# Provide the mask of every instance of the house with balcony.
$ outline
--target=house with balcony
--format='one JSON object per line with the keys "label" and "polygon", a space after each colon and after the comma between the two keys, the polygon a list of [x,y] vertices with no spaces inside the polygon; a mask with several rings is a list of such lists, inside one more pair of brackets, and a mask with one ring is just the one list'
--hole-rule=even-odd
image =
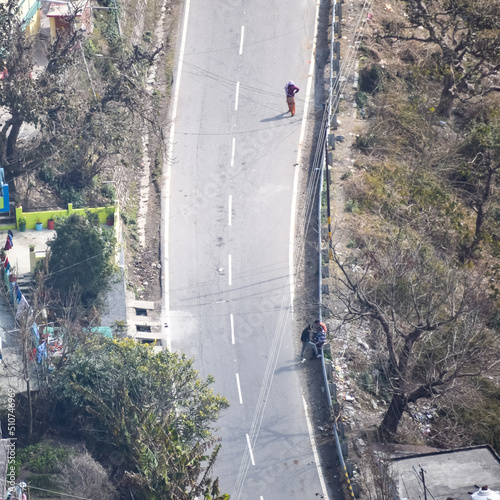
{"label": "house with balcony", "polygon": [[[37,34],[40,30],[41,26],[42,8],[42,1],[48,4],[48,8],[47,17],[49,21],[51,39],[55,40],[58,33],[65,32],[70,32],[74,29],[82,29],[90,33],[92,32],[91,12],[91,0],[72,0],[68,1],[62,0],[22,0],[17,0],[18,4],[18,15],[22,20],[25,31],[28,36]],[[0,3],[7,3],[8,0],[0,0]]]}
{"label": "house with balcony", "polygon": [[58,1],[50,2],[50,6],[47,15],[50,25],[50,32],[51,38],[53,42],[60,33],[70,33],[74,30],[83,30],[88,33],[92,33],[91,8],[91,4],[90,0],[78,0],[76,1]]}

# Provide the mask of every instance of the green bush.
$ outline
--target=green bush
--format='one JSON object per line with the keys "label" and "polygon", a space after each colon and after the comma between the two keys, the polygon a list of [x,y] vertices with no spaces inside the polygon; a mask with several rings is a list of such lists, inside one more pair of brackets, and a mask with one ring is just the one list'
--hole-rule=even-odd
{"label": "green bush", "polygon": [[354,146],[362,152],[367,153],[371,152],[371,151],[377,142],[377,139],[374,133],[369,132],[365,133],[367,134],[361,134],[358,136],[356,138]]}
{"label": "green bush", "polygon": [[121,41],[116,18],[115,16],[115,11],[109,11],[105,13],[101,12],[101,15],[95,19],[96,25],[98,29],[102,35],[105,39],[109,46],[113,51],[118,51],[121,47]]}
{"label": "green bush", "polygon": [[362,91],[358,91],[355,95],[356,104],[360,109],[364,108],[367,102],[369,97],[368,93]]}
{"label": "green bush", "polygon": [[357,375],[357,383],[360,388],[366,392],[372,394],[374,393],[374,387],[373,378],[370,372],[362,372]]}
{"label": "green bush", "polygon": [[[55,494],[48,491],[44,491],[42,490],[60,491],[61,487],[57,481],[53,477],[48,474],[34,474],[29,476],[29,481],[30,487],[34,489],[34,494],[32,490],[32,497],[37,498],[54,498]],[[67,498],[62,496],[58,498]],[[36,489],[40,487],[40,490]]]}
{"label": "green bush", "polygon": [[354,200],[350,200],[346,202],[344,206],[345,211],[351,213],[356,214],[360,212],[358,201]]}
{"label": "green bush", "polygon": [[85,198],[82,192],[77,190],[72,187],[68,187],[70,188],[60,190],[59,193],[61,199],[65,204],[72,203],[74,208],[82,208],[86,206]]}
{"label": "green bush", "polygon": [[60,470],[60,466],[65,464],[71,452],[68,449],[60,447],[55,447],[47,443],[42,442],[23,448],[17,450],[16,460],[18,460],[21,466],[31,472],[38,473],[54,473]]}
{"label": "green bush", "polygon": [[364,93],[371,94],[378,92],[381,88],[385,75],[384,69],[378,64],[373,64],[361,69],[359,75],[359,91]]}
{"label": "green bush", "polygon": [[107,199],[113,202],[116,198],[116,191],[114,185],[111,183],[104,183],[101,187],[100,192],[101,190],[101,195]]}
{"label": "green bush", "polygon": [[101,52],[102,49],[97,41],[90,38],[85,41],[84,46],[84,53],[86,57],[90,58],[95,55]]}
{"label": "green bush", "polygon": [[57,174],[52,167],[45,165],[38,171],[38,176],[41,181],[45,182],[54,187],[58,186],[57,185]]}

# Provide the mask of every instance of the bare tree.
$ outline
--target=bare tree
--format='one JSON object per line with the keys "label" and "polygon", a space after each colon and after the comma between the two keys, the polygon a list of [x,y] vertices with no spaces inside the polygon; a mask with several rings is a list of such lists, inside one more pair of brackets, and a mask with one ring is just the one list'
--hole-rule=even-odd
{"label": "bare tree", "polygon": [[6,166],[13,165],[16,153],[19,134],[23,123],[29,123],[36,126],[41,125],[42,118],[61,109],[70,98],[69,93],[60,84],[60,75],[68,70],[75,61],[76,53],[73,49],[81,42],[83,34],[76,30],[71,36],[57,39],[50,47],[46,65],[38,76],[34,76],[34,55],[35,37],[27,38],[21,20],[16,12],[18,2],[9,0],[0,6],[0,41],[1,69],[7,69],[1,84],[0,106],[8,110],[10,116],[0,128],[0,163]]}
{"label": "bare tree", "polygon": [[500,68],[500,0],[405,0],[407,18],[404,22],[389,23],[388,31],[384,37],[435,45],[440,50],[434,62],[442,80],[442,90],[437,112],[447,117],[451,115],[455,99],[460,96],[484,95],[493,91],[500,91],[497,72]]}
{"label": "bare tree", "polygon": [[85,496],[94,500],[114,500],[118,498],[118,494],[108,477],[106,471],[102,465],[95,461],[88,452],[86,450],[68,458],[68,462],[57,477],[60,481],[63,491],[85,492]]}
{"label": "bare tree", "polygon": [[[17,0],[8,0],[6,4],[0,4],[0,54],[7,54],[0,62],[0,70],[6,68],[7,72],[1,84],[0,106],[5,108],[10,116],[0,128],[0,161],[6,169],[7,177],[26,169],[33,170],[44,165],[44,158],[50,167],[52,176],[58,179],[64,189],[80,189],[90,183],[103,168],[104,160],[127,146],[131,131],[141,123],[153,124],[159,134],[154,97],[144,89],[144,80],[148,69],[162,50],[161,45],[150,52],[135,46],[130,48],[123,43],[118,50],[86,55],[86,40],[81,30],[74,30],[68,34],[61,33],[46,50],[46,60],[34,75],[34,49],[37,37],[27,38],[20,20],[12,13],[17,5]],[[31,141],[30,145],[23,147],[22,156],[27,158],[29,165],[21,164],[18,138],[22,123],[29,123],[41,130],[37,141]],[[78,9],[68,19],[69,25],[78,13]]]}
{"label": "bare tree", "polygon": [[492,111],[492,118],[479,122],[473,122],[468,129],[459,151],[463,159],[458,168],[455,167],[452,177],[453,185],[460,190],[460,195],[475,214],[475,226],[472,241],[464,244],[463,249],[463,258],[470,258],[474,257],[487,233],[495,238],[493,228],[487,224],[498,205],[498,195],[500,184],[500,122]]}
{"label": "bare tree", "polygon": [[369,447],[363,456],[363,465],[362,470],[363,480],[366,491],[367,498],[370,500],[393,500],[397,494],[395,483],[393,478],[389,460],[385,458],[382,454]]}
{"label": "bare tree", "polygon": [[491,354],[494,340],[486,325],[491,313],[491,304],[485,289],[482,273],[473,268],[458,268],[450,259],[436,251],[422,239],[416,237],[405,231],[400,231],[383,242],[369,243],[361,250],[342,260],[338,253],[334,251],[334,260],[340,272],[336,281],[336,294],[345,305],[345,312],[337,316],[345,322],[364,318],[370,320],[373,328],[380,328],[385,344],[386,353],[382,354],[390,384],[391,402],[380,426],[381,435],[385,438],[395,434],[403,413],[408,410],[408,404],[438,396],[453,388],[461,378],[478,376],[490,370],[496,363]]}

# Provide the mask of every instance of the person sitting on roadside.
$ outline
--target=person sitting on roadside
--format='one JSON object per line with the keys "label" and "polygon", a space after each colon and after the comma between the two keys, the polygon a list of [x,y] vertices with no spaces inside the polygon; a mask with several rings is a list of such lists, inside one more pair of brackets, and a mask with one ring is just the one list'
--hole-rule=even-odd
{"label": "person sitting on roadside", "polygon": [[326,342],[327,326],[318,319],[313,322],[312,329],[313,336],[312,340],[315,344],[317,348],[318,352],[320,352],[324,343]]}

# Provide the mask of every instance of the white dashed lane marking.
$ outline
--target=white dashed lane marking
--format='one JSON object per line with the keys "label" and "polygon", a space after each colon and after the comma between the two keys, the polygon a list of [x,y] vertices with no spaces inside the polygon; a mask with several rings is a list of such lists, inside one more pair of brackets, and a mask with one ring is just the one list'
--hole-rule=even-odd
{"label": "white dashed lane marking", "polygon": [[234,318],[232,312],[230,315],[231,337],[232,343],[234,346],[235,342],[234,325]]}
{"label": "white dashed lane marking", "polygon": [[240,84],[238,81],[236,84],[235,102],[235,111],[237,111],[238,107],[239,92],[239,88]]}
{"label": "white dashed lane marking", "polygon": [[244,31],[244,26],[242,26],[241,29],[240,47],[239,51],[239,55],[241,56],[243,51]]}
{"label": "white dashed lane marking", "polygon": [[240,404],[243,404],[242,397],[241,387],[240,384],[239,375],[240,374],[236,373],[236,379],[238,392],[239,400]]}

